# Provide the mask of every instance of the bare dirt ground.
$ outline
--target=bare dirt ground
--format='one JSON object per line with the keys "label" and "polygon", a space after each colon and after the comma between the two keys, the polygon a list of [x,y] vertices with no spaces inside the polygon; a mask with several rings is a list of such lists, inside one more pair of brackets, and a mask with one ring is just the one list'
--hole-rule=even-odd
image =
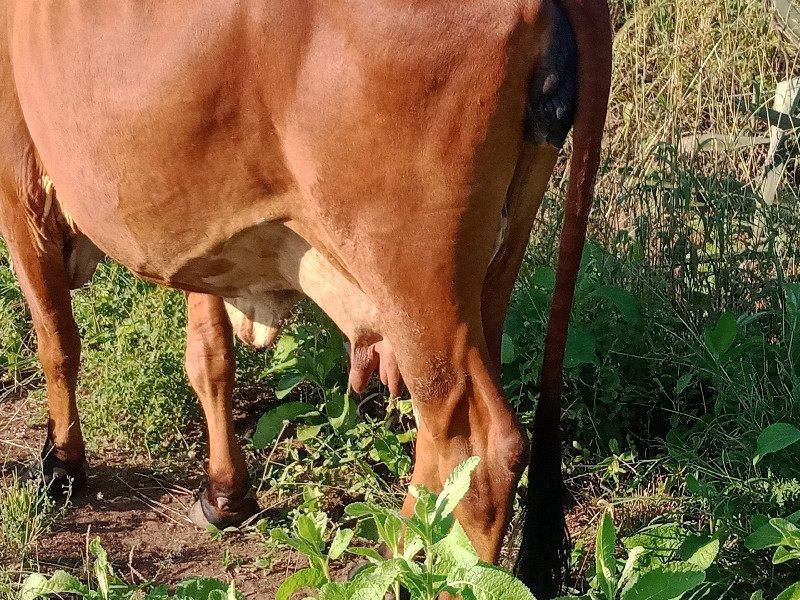
{"label": "bare dirt ground", "polygon": [[[293,552],[275,552],[267,569],[255,568],[256,561],[265,554],[265,547],[256,535],[226,534],[222,540],[213,540],[208,532],[196,528],[185,515],[204,479],[200,466],[177,473],[156,473],[146,464],[132,466],[110,452],[99,456],[89,456],[88,485],[71,498],[50,532],[38,543],[36,559],[43,573],[59,568],[80,573],[86,569],[87,542],[98,535],[117,573],[127,581],[136,584],[151,580],[173,584],[188,576],[212,576],[224,581],[235,579],[238,589],[252,600],[271,600],[281,582],[290,574],[307,565],[305,558]],[[46,432],[44,421],[38,418],[42,410],[25,396],[6,394],[0,402],[0,485],[6,485],[16,471],[38,454]]]}

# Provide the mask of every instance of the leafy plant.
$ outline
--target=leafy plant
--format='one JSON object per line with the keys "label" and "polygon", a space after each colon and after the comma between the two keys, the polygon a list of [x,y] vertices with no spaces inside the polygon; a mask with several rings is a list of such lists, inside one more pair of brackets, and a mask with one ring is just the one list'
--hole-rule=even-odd
{"label": "leafy plant", "polygon": [[[580,598],[587,600],[676,600],[705,582],[705,573],[716,557],[719,549],[719,541],[715,538],[700,540],[691,537],[684,544],[678,553],[687,557],[682,560],[665,563],[642,560],[648,552],[644,546],[633,546],[624,562],[616,559],[616,532],[611,514],[607,511],[603,516],[597,532],[595,551],[595,575],[591,583],[592,589]],[[569,600],[566,596],[559,600]]]}
{"label": "leafy plant", "polygon": [[[348,548],[354,532],[340,528],[325,552],[325,534],[328,519],[320,513],[298,517],[294,535],[290,537],[281,532],[276,533],[278,539],[307,555],[312,566],[289,577],[278,590],[275,600],[289,600],[296,591],[302,588],[317,588],[319,600],[382,600],[386,592],[392,590],[398,598],[401,588],[409,591],[411,599],[434,600],[443,592],[469,600],[531,600],[532,596],[525,586],[505,571],[480,561],[463,529],[454,518],[453,511],[469,488],[471,474],[480,461],[475,456],[456,467],[445,483],[441,494],[433,494],[423,486],[411,486],[410,491],[416,499],[414,514],[409,518],[375,503],[355,503],[346,507],[346,513],[360,519],[372,519],[389,554],[388,558],[369,548]],[[366,558],[369,563],[349,582],[332,582],[330,572],[330,561],[340,557],[345,551]]]}
{"label": "leafy plant", "polygon": [[234,583],[226,584],[216,579],[204,577],[193,577],[185,579],[176,585],[174,594],[170,594],[166,584],[156,585],[149,583],[137,586],[129,585],[116,575],[100,542],[98,537],[89,543],[89,552],[94,558],[92,568],[94,579],[93,585],[83,583],[76,577],[62,570],[55,571],[49,578],[40,573],[33,573],[27,577],[17,595],[17,600],[36,600],[40,598],[48,598],[55,594],[71,594],[88,600],[244,600],[243,596],[236,591]]}
{"label": "leafy plant", "polygon": [[[745,540],[745,546],[751,550],[760,550],[774,547],[775,551],[772,558],[772,563],[777,565],[792,560],[800,560],[800,512],[800,510],[785,519],[779,518],[768,519],[761,515],[753,517],[753,532]],[[800,580],[785,589],[777,596],[775,600],[797,600],[800,596]],[[760,591],[753,594],[753,600],[764,598]]]}

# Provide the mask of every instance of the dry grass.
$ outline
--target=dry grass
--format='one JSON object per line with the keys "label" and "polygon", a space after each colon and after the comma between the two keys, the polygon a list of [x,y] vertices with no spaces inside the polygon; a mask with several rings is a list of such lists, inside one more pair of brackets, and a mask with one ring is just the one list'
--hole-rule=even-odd
{"label": "dry grass", "polygon": [[[776,83],[800,73],[798,53],[779,39],[763,0],[610,0],[615,31],[613,76],[604,151],[604,163],[598,178],[596,203],[590,233],[618,256],[628,256],[632,264],[655,268],[664,280],[653,284],[681,304],[707,302],[704,312],[742,308],[738,300],[759,301],[749,293],[765,281],[797,272],[800,225],[797,216],[798,184],[795,163],[790,161],[776,207],[767,207],[760,196],[760,186],[767,150],[768,123],[753,116],[753,107],[771,107]],[[537,250],[552,262],[553,234],[562,203],[547,202],[536,235],[542,242]],[[562,198],[566,177],[562,167],[561,176],[554,178],[552,198]],[[691,142],[713,136],[717,141],[701,146]],[[633,279],[625,284],[633,287],[645,285]],[[772,236],[771,242],[757,232]]]}
{"label": "dry grass", "polygon": [[[737,100],[757,101],[755,90],[761,89],[761,102],[769,102],[776,82],[789,77],[797,66],[789,60],[770,24],[770,14],[760,0],[611,0],[616,25],[614,64],[607,151],[616,164],[644,166],[651,164],[657,145],[664,142],[678,147],[682,135],[716,133],[734,138],[743,132],[764,131],[765,126],[756,122],[737,109]],[[724,170],[735,169],[743,178],[758,170],[747,152],[720,152],[709,156],[706,166]],[[614,180],[613,176],[601,179],[601,189]]]}

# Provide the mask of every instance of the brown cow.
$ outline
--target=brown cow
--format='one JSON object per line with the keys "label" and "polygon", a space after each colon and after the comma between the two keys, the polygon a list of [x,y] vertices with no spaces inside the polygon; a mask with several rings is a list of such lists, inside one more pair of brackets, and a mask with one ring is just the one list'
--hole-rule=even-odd
{"label": "brown cow", "polygon": [[179,0],[167,3],[144,0],[0,0],[0,223],[33,316],[47,386],[49,411],[48,468],[81,478],[85,452],[75,402],[80,342],[71,312],[69,289],[87,278],[102,251],[143,278],[190,292],[186,370],[208,416],[211,483],[192,512],[196,521],[237,522],[254,510],[245,463],[231,429],[232,325],[244,340],[264,345],[274,337],[278,322],[301,293],[311,297],[331,316],[352,344],[352,386],[360,390],[377,367],[396,391],[402,373],[420,419],[413,481],[437,490],[450,470],[470,454],[483,457],[468,495],[456,513],[483,560],[496,561],[511,513],[512,495],[527,461],[528,442],[499,384],[499,356],[504,316],[534,218],[563,139],[574,117],[574,152],[533,444],[529,511],[517,573],[543,598],[554,593],[564,552],[558,420],[567,323],[599,156],[609,85],[611,33],[605,0]]}

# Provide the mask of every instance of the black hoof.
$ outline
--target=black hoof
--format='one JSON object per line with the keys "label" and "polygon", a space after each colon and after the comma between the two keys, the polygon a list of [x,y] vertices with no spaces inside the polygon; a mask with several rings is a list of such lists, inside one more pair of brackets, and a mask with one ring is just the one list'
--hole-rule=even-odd
{"label": "black hoof", "polygon": [[65,498],[85,487],[87,479],[85,471],[85,460],[77,466],[68,464],[55,456],[54,450],[49,437],[45,442],[40,459],[29,463],[20,476],[21,482],[33,482],[47,489],[49,495],[54,498]]}
{"label": "black hoof", "polygon": [[69,468],[56,458],[49,463],[39,460],[30,462],[20,476],[21,482],[32,482],[46,489],[51,497],[58,499],[70,496],[85,487],[87,479],[86,474],[83,468]]}
{"label": "black hoof", "polygon": [[261,511],[255,497],[248,495],[234,508],[217,509],[209,500],[205,489],[189,510],[188,516],[193,523],[199,527],[205,528],[210,524],[220,529],[228,527],[237,527]]}

